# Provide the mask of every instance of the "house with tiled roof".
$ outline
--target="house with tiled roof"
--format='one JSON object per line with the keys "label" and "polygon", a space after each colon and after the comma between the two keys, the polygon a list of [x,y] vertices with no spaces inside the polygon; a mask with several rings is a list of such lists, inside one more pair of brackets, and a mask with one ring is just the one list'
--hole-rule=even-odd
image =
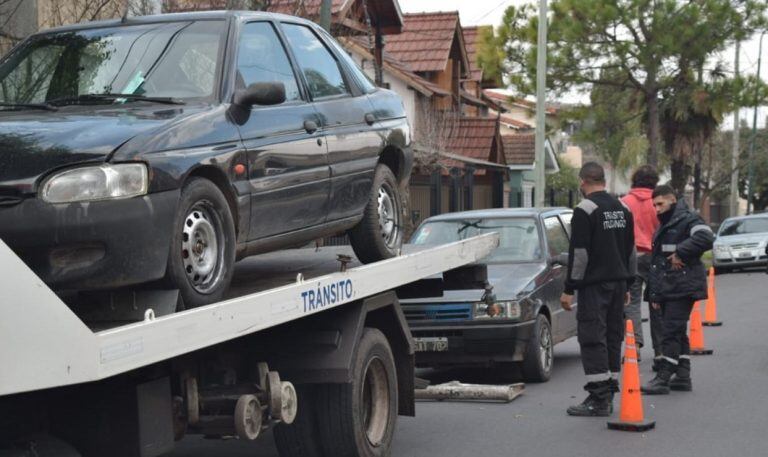
{"label": "house with tiled roof", "polygon": [[[506,164],[509,171],[507,201],[505,206],[512,207],[533,207],[533,202],[535,183],[534,171],[535,167],[535,133],[531,131],[530,133],[525,133],[501,136]],[[545,172],[549,174],[559,172],[559,165],[557,156],[551,142],[546,138],[545,143]]]}

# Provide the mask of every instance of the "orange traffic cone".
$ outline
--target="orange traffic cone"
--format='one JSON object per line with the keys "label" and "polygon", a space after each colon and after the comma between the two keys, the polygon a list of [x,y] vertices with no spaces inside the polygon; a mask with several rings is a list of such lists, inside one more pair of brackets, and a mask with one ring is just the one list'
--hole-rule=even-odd
{"label": "orange traffic cone", "polygon": [[620,415],[618,422],[609,421],[607,425],[609,429],[616,430],[642,432],[655,428],[655,421],[644,421],[642,398],[640,386],[640,380],[633,324],[631,320],[626,320],[626,335],[624,359],[622,371]]}
{"label": "orange traffic cone", "polygon": [[705,309],[704,321],[701,324],[705,326],[721,326],[722,322],[717,320],[717,306],[714,269],[710,266],[708,280],[708,297]]}
{"label": "orange traffic cone", "polygon": [[700,308],[700,301],[697,301],[695,304],[691,313],[689,337],[690,347],[690,353],[693,355],[709,355],[713,354],[713,349],[706,349],[704,343],[704,338]]}

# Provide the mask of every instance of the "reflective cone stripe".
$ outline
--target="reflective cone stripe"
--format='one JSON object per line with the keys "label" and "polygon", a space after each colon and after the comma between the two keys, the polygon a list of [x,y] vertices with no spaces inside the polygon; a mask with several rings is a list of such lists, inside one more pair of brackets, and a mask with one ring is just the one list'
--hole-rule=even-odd
{"label": "reflective cone stripe", "polygon": [[708,296],[705,308],[704,320],[702,324],[706,326],[719,326],[723,323],[717,320],[717,304],[714,269],[712,266],[709,270],[708,281]]}
{"label": "reflective cone stripe", "polygon": [[692,310],[690,320],[689,338],[691,354],[700,355],[708,355],[713,353],[713,350],[705,348],[704,337],[701,316],[700,305],[700,301],[696,301]]}
{"label": "reflective cone stripe", "polygon": [[637,351],[633,323],[631,320],[626,320],[626,335],[624,359],[622,370],[622,374],[620,408],[619,422],[608,422],[608,429],[630,431],[645,431],[655,427],[655,421],[645,421],[643,409],[639,370],[637,359]]}

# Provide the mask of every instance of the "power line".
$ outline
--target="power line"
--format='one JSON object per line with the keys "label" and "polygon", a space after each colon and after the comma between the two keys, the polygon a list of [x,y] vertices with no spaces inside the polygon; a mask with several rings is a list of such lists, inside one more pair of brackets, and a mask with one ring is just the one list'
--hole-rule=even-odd
{"label": "power line", "polygon": [[502,0],[501,2],[481,16],[475,19],[473,22],[476,23],[480,21],[489,15],[507,2],[509,0]]}

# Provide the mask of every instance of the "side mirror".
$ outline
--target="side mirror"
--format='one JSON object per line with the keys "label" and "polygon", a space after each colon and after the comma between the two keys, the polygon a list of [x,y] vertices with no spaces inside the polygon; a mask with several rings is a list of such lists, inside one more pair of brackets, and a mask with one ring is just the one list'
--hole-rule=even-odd
{"label": "side mirror", "polygon": [[233,97],[233,104],[243,108],[249,108],[255,105],[277,105],[286,101],[285,87],[282,82],[265,82],[263,83],[256,83],[252,84],[246,88],[236,91]]}
{"label": "side mirror", "polygon": [[569,254],[567,253],[561,253],[561,254],[554,256],[550,259],[550,264],[554,266],[554,265],[567,266],[568,264],[569,258]]}

